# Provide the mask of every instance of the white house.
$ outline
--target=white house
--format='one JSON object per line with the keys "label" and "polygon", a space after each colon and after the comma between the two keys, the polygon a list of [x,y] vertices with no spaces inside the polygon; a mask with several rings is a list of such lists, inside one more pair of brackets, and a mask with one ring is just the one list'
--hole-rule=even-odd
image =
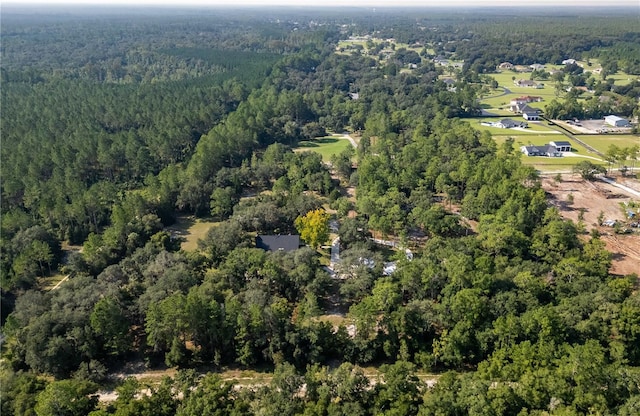
{"label": "white house", "polygon": [[613,127],[629,127],[631,123],[627,120],[622,118],[615,115],[609,115],[604,118],[605,124],[606,124]]}
{"label": "white house", "polygon": [[525,105],[525,107],[521,109],[521,112],[524,119],[528,121],[536,121],[540,120],[540,111],[537,109],[532,108],[527,105]]}
{"label": "white house", "polygon": [[559,152],[571,152],[571,146],[570,142],[566,141],[551,141],[549,144],[556,147]]}
{"label": "white house", "polygon": [[571,59],[566,59],[562,61],[562,64],[565,65],[571,65],[576,63],[576,61],[577,60],[569,58]]}

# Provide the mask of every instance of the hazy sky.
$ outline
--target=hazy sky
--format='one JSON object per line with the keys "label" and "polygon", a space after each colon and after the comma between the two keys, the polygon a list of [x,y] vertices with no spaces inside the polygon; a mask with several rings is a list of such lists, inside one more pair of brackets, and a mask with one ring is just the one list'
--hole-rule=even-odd
{"label": "hazy sky", "polygon": [[474,6],[478,7],[483,6],[573,6],[579,7],[588,6],[624,6],[637,7],[640,15],[640,0],[6,0],[6,4],[107,4],[130,5],[156,5],[173,6],[196,5],[201,6],[212,5],[238,6],[242,5],[279,6],[284,5],[304,7],[309,6],[364,6],[383,7],[414,6],[433,7]]}

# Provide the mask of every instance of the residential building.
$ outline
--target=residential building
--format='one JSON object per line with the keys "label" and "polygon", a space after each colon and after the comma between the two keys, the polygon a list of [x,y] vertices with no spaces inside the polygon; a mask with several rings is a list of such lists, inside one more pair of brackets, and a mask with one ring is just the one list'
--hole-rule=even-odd
{"label": "residential building", "polygon": [[524,119],[528,121],[536,121],[540,120],[540,110],[530,107],[526,105],[521,109],[521,113]]}
{"label": "residential building", "polygon": [[523,128],[527,128],[528,124],[525,122],[516,121],[511,119],[503,119],[493,124],[495,127],[502,128],[517,128],[515,127]]}
{"label": "residential building", "polygon": [[562,157],[562,153],[552,144],[545,144],[541,146],[537,146],[531,145],[521,147],[521,152],[528,156],[534,156],[557,157]]}
{"label": "residential building", "polygon": [[519,87],[528,87],[533,88],[540,89],[544,87],[544,84],[540,84],[533,81],[532,80],[520,79],[521,80],[516,80],[515,79],[514,84]]}
{"label": "residential building", "polygon": [[571,152],[572,148],[570,142],[566,141],[551,141],[549,144],[556,147],[558,151],[563,152]]}
{"label": "residential building", "polygon": [[256,247],[268,251],[283,251],[288,252],[296,250],[300,247],[300,237],[297,235],[258,235],[256,238]]}

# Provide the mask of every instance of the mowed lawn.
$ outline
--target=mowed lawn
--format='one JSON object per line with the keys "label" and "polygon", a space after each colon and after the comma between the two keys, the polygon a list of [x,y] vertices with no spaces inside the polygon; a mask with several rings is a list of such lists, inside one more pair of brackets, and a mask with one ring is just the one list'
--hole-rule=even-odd
{"label": "mowed lawn", "polygon": [[297,152],[308,151],[313,151],[318,153],[321,155],[324,162],[328,162],[331,158],[332,155],[336,155],[340,153],[351,145],[348,139],[338,136],[329,136],[307,141],[300,141],[298,147],[293,150]]}
{"label": "mowed lawn", "polygon": [[[535,80],[535,82],[544,84],[544,88],[539,89],[527,87],[517,87],[514,83],[513,76],[516,80],[523,79],[530,79],[530,73],[519,73],[511,71],[504,71],[500,73],[489,74],[499,83],[499,88],[492,91],[492,93],[479,101],[482,107],[487,110],[492,109],[496,110],[502,108],[506,108],[511,100],[520,96],[526,95],[539,96],[543,98],[542,102],[531,103],[529,106],[543,110],[547,103],[554,99],[563,99],[556,96],[555,83],[552,79],[546,80]],[[618,72],[608,77],[615,80],[615,85],[626,85],[630,83],[634,80],[640,79],[639,75],[629,75],[622,72]],[[553,68],[560,69],[563,65],[547,65],[547,70]],[[578,100],[583,100],[591,97],[591,94],[582,94]],[[592,70],[600,66],[592,63],[592,67],[584,66],[588,70]],[[509,89],[512,93],[504,95],[504,87]],[[597,79],[601,79],[599,74],[593,74]]]}
{"label": "mowed lawn", "polygon": [[558,135],[523,135],[497,136],[492,137],[500,147],[510,136],[514,139],[514,146],[519,152],[520,146],[531,145],[543,145],[555,140],[569,141],[572,146],[574,156],[562,157],[545,157],[527,156],[521,153],[521,159],[524,164],[532,166],[541,171],[566,171],[571,170],[573,166],[583,160],[588,160],[595,164],[606,164],[606,162],[599,160],[598,156],[589,152],[582,146],[574,141],[563,136],[555,137]]}
{"label": "mowed lawn", "polygon": [[184,240],[181,245],[181,249],[187,251],[195,251],[198,247],[198,240],[203,239],[210,228],[219,224],[218,222],[208,221],[188,216],[181,216],[177,218],[176,223],[166,228],[166,231],[170,232],[172,236],[184,238]]}
{"label": "mowed lawn", "polygon": [[640,135],[580,135],[579,138],[584,142],[599,151],[605,153],[611,145],[615,145],[621,148],[631,147],[635,145],[640,146]]}

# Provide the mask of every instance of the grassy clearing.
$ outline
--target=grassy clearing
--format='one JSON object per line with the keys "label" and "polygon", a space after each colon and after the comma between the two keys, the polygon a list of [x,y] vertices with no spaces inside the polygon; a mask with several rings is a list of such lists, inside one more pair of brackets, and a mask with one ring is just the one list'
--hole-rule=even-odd
{"label": "grassy clearing", "polygon": [[198,240],[204,238],[207,232],[212,226],[216,226],[219,222],[208,221],[199,219],[189,216],[181,216],[183,217],[178,217],[176,223],[166,229],[174,236],[185,238],[181,245],[181,249],[187,251],[193,251],[197,249],[197,244]]}
{"label": "grassy clearing", "polygon": [[328,162],[332,155],[336,155],[340,153],[351,145],[349,141],[339,136],[329,136],[308,141],[300,141],[298,147],[293,150],[298,152],[303,151],[313,151],[318,153],[321,155],[324,162]]}
{"label": "grassy clearing", "polygon": [[63,280],[67,275],[58,272],[49,276],[38,278],[38,287],[42,290],[48,291],[52,289]]}
{"label": "grassy clearing", "polygon": [[321,322],[326,322],[330,323],[333,327],[337,328],[341,325],[348,325],[354,323],[351,319],[340,315],[334,314],[328,315],[322,315],[317,317],[317,320]]}
{"label": "grassy clearing", "polygon": [[604,153],[606,152],[610,145],[615,145],[621,148],[630,147],[636,145],[640,145],[640,135],[581,135],[580,139],[597,150]]}
{"label": "grassy clearing", "polygon": [[[640,76],[636,75],[631,75],[621,72],[617,72],[616,74],[610,75],[609,74],[608,78],[612,78],[615,80],[614,85],[618,86],[627,85],[631,83],[634,80],[640,79]],[[596,76],[600,76],[598,75],[596,74]]]}

